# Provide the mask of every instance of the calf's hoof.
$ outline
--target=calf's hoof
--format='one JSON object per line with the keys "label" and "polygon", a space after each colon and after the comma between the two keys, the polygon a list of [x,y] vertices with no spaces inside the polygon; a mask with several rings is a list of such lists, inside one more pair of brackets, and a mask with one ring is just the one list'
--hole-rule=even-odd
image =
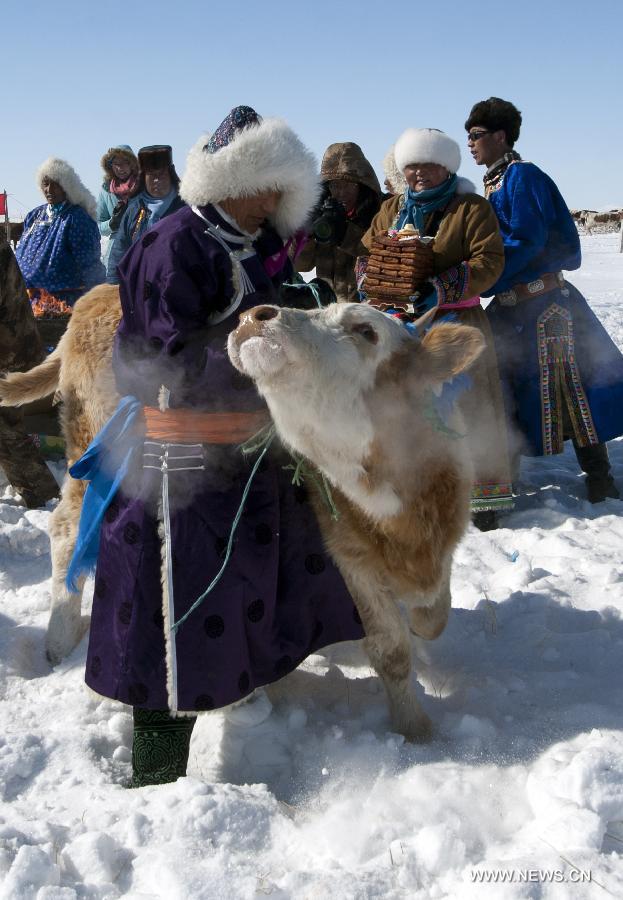
{"label": "calf's hoof", "polygon": [[427,743],[432,739],[434,731],[432,721],[426,714],[422,714],[420,718],[407,729],[403,733],[406,741],[413,743]]}
{"label": "calf's hoof", "polygon": [[423,710],[420,709],[407,715],[404,711],[392,714],[392,727],[395,732],[404,736],[405,740],[411,743],[426,743],[432,739],[434,731],[432,720]]}
{"label": "calf's hoof", "polygon": [[69,604],[61,604],[52,608],[46,636],[45,645],[46,658],[53,667],[59,663],[74,650],[88,630],[90,618],[81,616],[79,606],[76,611],[74,606]]}

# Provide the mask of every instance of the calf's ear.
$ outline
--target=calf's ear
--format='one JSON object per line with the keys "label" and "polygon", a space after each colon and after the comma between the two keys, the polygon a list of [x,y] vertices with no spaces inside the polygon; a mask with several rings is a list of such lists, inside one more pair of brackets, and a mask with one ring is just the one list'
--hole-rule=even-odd
{"label": "calf's ear", "polygon": [[474,327],[442,323],[430,329],[421,341],[421,349],[425,355],[423,360],[430,375],[436,380],[445,380],[454,376],[467,369],[477,358],[484,348],[485,344],[484,338],[480,331]]}

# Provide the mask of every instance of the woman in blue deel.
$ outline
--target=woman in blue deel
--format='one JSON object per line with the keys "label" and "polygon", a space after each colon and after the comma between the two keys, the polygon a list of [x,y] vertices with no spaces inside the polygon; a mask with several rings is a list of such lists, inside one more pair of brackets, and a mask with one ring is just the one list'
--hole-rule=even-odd
{"label": "woman in blue deel", "polygon": [[100,259],[100,235],[96,221],[96,201],[67,161],[50,157],[37,170],[37,182],[47,202],[30,211],[25,218],[23,235],[16,249],[16,257],[32,302],[46,293],[72,307],[80,296],[91,288],[105,280],[105,271]]}

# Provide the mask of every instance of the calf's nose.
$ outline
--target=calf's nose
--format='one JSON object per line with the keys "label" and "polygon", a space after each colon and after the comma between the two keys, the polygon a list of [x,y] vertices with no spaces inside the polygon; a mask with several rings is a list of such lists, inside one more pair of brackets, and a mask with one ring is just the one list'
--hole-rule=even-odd
{"label": "calf's nose", "polygon": [[240,323],[235,331],[235,339],[239,345],[250,337],[261,336],[264,322],[278,317],[280,309],[266,305],[262,305],[251,308],[240,315]]}
{"label": "calf's nose", "polygon": [[275,318],[279,315],[279,309],[268,305],[263,305],[252,308],[249,312],[249,314],[253,320],[260,322],[269,320]]}

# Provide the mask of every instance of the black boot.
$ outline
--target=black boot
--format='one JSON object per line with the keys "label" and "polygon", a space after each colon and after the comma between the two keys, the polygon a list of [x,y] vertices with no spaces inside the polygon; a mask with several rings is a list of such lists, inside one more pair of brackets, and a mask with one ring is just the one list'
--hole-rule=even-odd
{"label": "black boot", "polygon": [[134,788],[150,785],[172,782],[186,775],[190,741],[195,719],[188,717],[172,717],[167,710],[150,710],[133,707],[134,726],[132,756],[132,780],[130,786]]}
{"label": "black boot", "polygon": [[499,527],[498,516],[496,510],[484,510],[480,511],[477,511],[472,514],[472,521],[476,528],[483,532],[494,530]]}
{"label": "black boot", "polygon": [[608,498],[620,499],[620,494],[615,484],[611,474],[607,447],[605,443],[596,444],[585,447],[578,447],[574,440],[574,447],[578,463],[587,476],[585,483],[588,500],[592,504],[601,502]]}

